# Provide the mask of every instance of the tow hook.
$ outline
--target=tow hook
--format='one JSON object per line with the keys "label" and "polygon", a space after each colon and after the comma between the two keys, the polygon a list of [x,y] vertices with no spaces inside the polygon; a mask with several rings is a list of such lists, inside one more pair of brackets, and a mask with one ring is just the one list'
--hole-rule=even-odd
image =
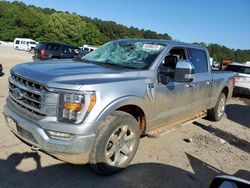
{"label": "tow hook", "polygon": [[40,148],[36,147],[37,146],[32,146],[31,149],[33,151],[39,151]]}

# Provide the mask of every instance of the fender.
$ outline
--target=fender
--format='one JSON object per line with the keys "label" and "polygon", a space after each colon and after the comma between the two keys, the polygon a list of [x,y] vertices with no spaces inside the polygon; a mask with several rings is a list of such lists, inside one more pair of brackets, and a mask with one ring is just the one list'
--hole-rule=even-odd
{"label": "fender", "polygon": [[95,120],[97,121],[101,121],[105,120],[107,116],[119,108],[126,105],[133,105],[137,106],[142,109],[142,110],[147,118],[150,118],[149,113],[150,115],[149,111],[145,105],[145,100],[137,96],[134,96],[130,95],[132,96],[125,96],[117,99],[113,101],[103,109],[101,113],[97,116]]}

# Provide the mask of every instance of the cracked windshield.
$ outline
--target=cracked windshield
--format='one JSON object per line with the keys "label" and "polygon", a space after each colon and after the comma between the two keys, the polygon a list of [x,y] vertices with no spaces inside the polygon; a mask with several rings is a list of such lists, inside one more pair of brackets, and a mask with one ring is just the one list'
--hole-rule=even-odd
{"label": "cracked windshield", "polygon": [[113,42],[109,43],[90,53],[83,58],[83,60],[94,62],[107,64],[117,66],[136,69],[144,69],[149,67],[155,59],[159,53],[163,50],[165,46],[162,44],[158,43],[138,42],[133,42],[122,41],[118,42]]}

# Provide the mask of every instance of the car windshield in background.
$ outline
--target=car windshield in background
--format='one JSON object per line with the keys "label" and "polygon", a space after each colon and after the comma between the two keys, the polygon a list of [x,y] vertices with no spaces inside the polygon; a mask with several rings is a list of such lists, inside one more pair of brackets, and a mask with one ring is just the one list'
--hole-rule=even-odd
{"label": "car windshield in background", "polygon": [[83,57],[82,59],[85,60],[97,63],[108,64],[123,67],[137,69],[144,69],[149,67],[158,55],[164,48],[165,44],[155,42],[139,41],[115,41],[106,44],[100,47],[99,48]]}
{"label": "car windshield in background", "polygon": [[241,66],[235,65],[230,65],[224,70],[230,71],[237,72],[237,73],[250,74],[250,67]]}

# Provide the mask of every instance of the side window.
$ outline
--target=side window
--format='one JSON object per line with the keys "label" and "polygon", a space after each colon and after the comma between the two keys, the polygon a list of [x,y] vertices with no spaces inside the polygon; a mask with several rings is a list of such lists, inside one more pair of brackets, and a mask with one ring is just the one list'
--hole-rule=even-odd
{"label": "side window", "polygon": [[195,68],[195,73],[204,73],[208,71],[208,66],[207,57],[205,51],[199,49],[195,49],[191,48],[189,49],[188,49],[190,60],[193,64]]}
{"label": "side window", "polygon": [[56,44],[49,44],[46,46],[46,50],[49,50],[54,51],[58,50],[58,45]]}
{"label": "side window", "polygon": [[53,45],[52,49],[53,51],[57,51],[59,49],[59,45],[55,44],[56,45]]}
{"label": "side window", "polygon": [[46,46],[46,50],[52,50],[53,45],[49,44]]}
{"label": "side window", "polygon": [[170,50],[161,63],[159,67],[159,81],[165,84],[166,83],[169,81],[174,80],[175,70],[176,64],[178,60],[187,60],[186,52],[184,48],[177,48],[175,47]]}
{"label": "side window", "polygon": [[73,49],[68,46],[65,46],[64,49],[64,53],[72,53],[73,51]]}
{"label": "side window", "polygon": [[16,44],[19,44],[21,42],[18,40],[16,40]]}

